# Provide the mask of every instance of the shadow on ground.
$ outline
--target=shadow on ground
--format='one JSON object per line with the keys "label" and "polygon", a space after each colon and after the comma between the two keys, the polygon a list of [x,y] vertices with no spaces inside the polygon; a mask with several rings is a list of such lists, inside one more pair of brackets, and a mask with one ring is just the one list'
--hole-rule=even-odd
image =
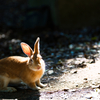
{"label": "shadow on ground", "polygon": [[9,93],[2,93],[1,91],[0,95],[0,99],[12,99],[25,100],[39,100],[40,95],[39,91],[34,91],[30,89],[18,89],[18,91],[17,92]]}

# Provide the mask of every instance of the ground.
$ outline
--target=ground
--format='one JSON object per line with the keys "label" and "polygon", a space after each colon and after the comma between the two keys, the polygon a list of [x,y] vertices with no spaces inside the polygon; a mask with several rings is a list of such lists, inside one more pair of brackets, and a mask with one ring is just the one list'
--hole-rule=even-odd
{"label": "ground", "polygon": [[[22,41],[28,43],[33,49],[33,44],[38,36],[40,37],[41,54],[46,64],[46,70],[44,75],[41,79],[42,83],[47,84],[47,87],[43,88],[42,89],[38,91],[34,91],[30,89],[25,85],[14,86],[19,91],[12,93],[0,93],[0,99],[16,99],[21,100],[25,99],[32,100],[60,100],[89,100],[87,99],[95,100],[99,100],[100,98],[100,59],[99,55],[100,51],[100,38],[99,33],[100,28],[89,30],[87,27],[87,30],[85,29],[73,31],[69,32],[72,34],[60,32],[56,31],[52,33],[53,32],[44,32],[40,34],[26,34],[18,35],[18,33],[14,34],[8,32],[11,32],[9,31],[6,33],[1,32],[3,33],[0,35],[0,42],[1,40],[0,47],[0,57],[1,59],[8,56],[15,55],[21,56],[25,56],[22,51],[20,47],[20,42]],[[86,34],[90,32],[92,32],[93,33],[88,35]],[[78,34],[73,34],[74,32],[75,33],[78,32]],[[99,34],[94,34],[94,33],[98,33]]]}

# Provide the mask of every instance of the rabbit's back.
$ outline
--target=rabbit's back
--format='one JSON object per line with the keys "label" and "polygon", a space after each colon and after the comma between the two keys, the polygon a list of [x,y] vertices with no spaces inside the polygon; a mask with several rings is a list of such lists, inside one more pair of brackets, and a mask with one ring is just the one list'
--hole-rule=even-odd
{"label": "rabbit's back", "polygon": [[0,60],[0,75],[5,75],[9,77],[13,77],[17,75],[17,77],[20,73],[22,69],[23,71],[23,66],[27,65],[26,64],[25,61],[26,63],[28,59],[23,57],[15,56],[10,56],[12,57],[8,57]]}

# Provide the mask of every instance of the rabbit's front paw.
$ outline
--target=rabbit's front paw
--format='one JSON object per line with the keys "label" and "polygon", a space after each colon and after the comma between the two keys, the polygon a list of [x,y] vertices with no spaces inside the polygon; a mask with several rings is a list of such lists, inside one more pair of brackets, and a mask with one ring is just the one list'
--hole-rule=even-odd
{"label": "rabbit's front paw", "polygon": [[42,88],[47,86],[47,84],[43,84],[41,83],[37,85],[40,86]]}
{"label": "rabbit's front paw", "polygon": [[28,84],[29,87],[34,90],[40,90],[41,88],[36,86],[35,82],[31,82],[33,83]]}
{"label": "rabbit's front paw", "polygon": [[12,87],[7,87],[5,88],[0,90],[0,92],[14,92],[18,90]]}
{"label": "rabbit's front paw", "polygon": [[47,86],[47,84],[42,84],[40,80],[40,78],[36,83],[38,86],[42,88]]}
{"label": "rabbit's front paw", "polygon": [[40,90],[42,88],[38,87],[36,87],[31,89],[35,90]]}

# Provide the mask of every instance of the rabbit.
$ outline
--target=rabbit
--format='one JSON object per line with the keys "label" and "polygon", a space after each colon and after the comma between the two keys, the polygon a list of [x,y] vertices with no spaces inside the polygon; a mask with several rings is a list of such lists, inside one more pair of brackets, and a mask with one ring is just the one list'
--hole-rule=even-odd
{"label": "rabbit", "polygon": [[40,54],[39,46],[39,42],[40,38],[38,37],[34,45],[34,52],[32,49],[29,45],[23,42],[21,42],[21,47],[23,51],[28,57],[15,56],[11,56],[6,58],[1,59],[0,62],[0,92],[14,92],[18,90],[13,87],[8,87],[8,84],[11,83],[18,83],[22,81],[23,82],[28,85],[31,89],[36,90],[42,89],[40,88],[47,86],[43,84],[42,84],[40,80],[43,75],[45,71],[45,63]]}

